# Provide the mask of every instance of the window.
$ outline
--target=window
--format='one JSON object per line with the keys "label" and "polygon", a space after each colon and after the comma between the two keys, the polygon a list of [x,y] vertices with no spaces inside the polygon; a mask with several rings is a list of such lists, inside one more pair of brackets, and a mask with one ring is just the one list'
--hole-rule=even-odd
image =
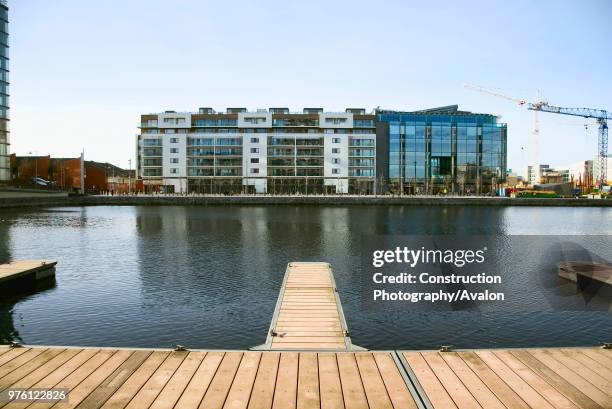
{"label": "window", "polygon": [[253,143],[259,143],[259,138],[250,138],[250,142]]}
{"label": "window", "polygon": [[337,124],[341,124],[346,123],[347,119],[348,118],[342,117],[338,118],[328,117],[326,119],[325,117],[325,122],[328,123]]}
{"label": "window", "polygon": [[175,129],[166,129],[165,132],[167,134],[172,134],[176,133]]}
{"label": "window", "polygon": [[179,152],[178,148],[171,148],[170,151],[170,153],[175,153],[175,154]]}
{"label": "window", "polygon": [[332,143],[340,143],[341,139],[340,141],[340,138],[332,138]]}
{"label": "window", "polygon": [[328,134],[332,134],[334,133],[334,129],[325,129],[325,133]]}
{"label": "window", "polygon": [[259,148],[251,148],[250,152],[253,153],[259,153]]}
{"label": "window", "polygon": [[179,138],[171,138],[170,141],[172,143],[177,143],[179,142]]}
{"label": "window", "polygon": [[185,118],[176,118],[176,123],[179,124],[184,124],[185,122]]}
{"label": "window", "polygon": [[252,168],[250,171],[250,173],[255,174],[259,174],[259,168]]}
{"label": "window", "polygon": [[259,162],[259,158],[251,158],[250,161],[250,163],[254,164],[258,164]]}
{"label": "window", "polygon": [[178,173],[178,169],[176,168],[171,168],[170,171],[171,174],[176,174]]}
{"label": "window", "polygon": [[340,169],[336,168],[333,168],[332,170],[332,174],[338,174],[340,173]]}
{"label": "window", "polygon": [[177,158],[171,158],[170,161],[172,164],[177,164],[179,163],[179,159]]}
{"label": "window", "polygon": [[340,164],[340,158],[332,158],[332,163],[335,164]]}
{"label": "window", "polygon": [[244,122],[252,124],[266,123],[266,117],[245,117],[244,120]]}
{"label": "window", "polygon": [[332,148],[332,153],[334,154],[338,154],[340,153],[340,149],[338,148]]}

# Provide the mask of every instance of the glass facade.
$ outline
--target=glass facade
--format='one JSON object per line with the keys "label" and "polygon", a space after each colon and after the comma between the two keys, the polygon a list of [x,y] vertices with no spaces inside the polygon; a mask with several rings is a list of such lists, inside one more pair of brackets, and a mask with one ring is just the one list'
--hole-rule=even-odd
{"label": "glass facade", "polygon": [[0,184],[8,182],[10,178],[9,138],[9,129],[8,125],[9,111],[9,92],[8,88],[9,82],[8,59],[8,8],[5,1],[1,1],[0,4]]}
{"label": "glass facade", "polygon": [[382,111],[378,112],[378,122],[388,123],[388,187],[391,192],[403,194],[433,194],[446,193],[469,194],[485,194],[494,192],[499,185],[505,181],[506,171],[507,124],[498,123],[496,116],[485,114],[473,114],[456,110],[456,105],[445,109],[415,112],[402,112]]}

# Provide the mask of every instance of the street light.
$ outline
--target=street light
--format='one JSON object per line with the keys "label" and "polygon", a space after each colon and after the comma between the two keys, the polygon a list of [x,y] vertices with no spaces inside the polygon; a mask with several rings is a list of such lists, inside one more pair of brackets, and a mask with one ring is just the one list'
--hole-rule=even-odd
{"label": "street light", "polygon": [[[34,183],[36,187],[38,185],[37,168],[37,157],[34,157],[35,167],[35,174]],[[29,155],[33,155],[34,153],[38,154],[38,151],[36,150],[35,150],[28,152]]]}

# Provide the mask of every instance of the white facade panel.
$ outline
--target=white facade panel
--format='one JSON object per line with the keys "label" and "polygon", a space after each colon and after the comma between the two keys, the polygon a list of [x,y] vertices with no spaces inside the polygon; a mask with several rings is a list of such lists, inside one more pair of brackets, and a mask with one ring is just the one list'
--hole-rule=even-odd
{"label": "white facade panel", "polygon": [[252,133],[250,134],[243,134],[243,185],[254,186],[256,193],[267,193],[267,143],[269,134],[265,133]]}
{"label": "white facade panel", "polygon": [[162,140],[162,166],[163,185],[174,185],[175,193],[187,193],[187,154],[186,156],[187,137],[187,133],[177,133],[175,134],[165,134]]}
{"label": "white facade panel", "polygon": [[319,115],[319,128],[331,128],[335,129],[340,128],[353,128],[353,113],[336,113],[320,112]]}
{"label": "white facade panel", "polygon": [[191,113],[162,113],[158,115],[158,121],[157,128],[191,128]]}
{"label": "white facade panel", "polygon": [[327,186],[336,186],[336,193],[348,193],[348,163],[349,141],[349,134],[336,134],[326,133],[324,137],[324,184]]}
{"label": "white facade panel", "polygon": [[244,112],[238,113],[237,128],[272,128],[272,113],[266,112]]}

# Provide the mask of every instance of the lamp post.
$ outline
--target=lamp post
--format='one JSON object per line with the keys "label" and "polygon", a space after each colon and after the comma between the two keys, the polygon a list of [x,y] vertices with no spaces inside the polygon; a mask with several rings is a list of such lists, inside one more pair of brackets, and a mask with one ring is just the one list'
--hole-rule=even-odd
{"label": "lamp post", "polygon": [[[36,187],[38,185],[37,168],[37,158],[35,155],[34,159],[35,165],[35,174],[34,183]],[[29,155],[38,154],[38,152],[37,150],[33,150],[33,151],[28,152]]]}

